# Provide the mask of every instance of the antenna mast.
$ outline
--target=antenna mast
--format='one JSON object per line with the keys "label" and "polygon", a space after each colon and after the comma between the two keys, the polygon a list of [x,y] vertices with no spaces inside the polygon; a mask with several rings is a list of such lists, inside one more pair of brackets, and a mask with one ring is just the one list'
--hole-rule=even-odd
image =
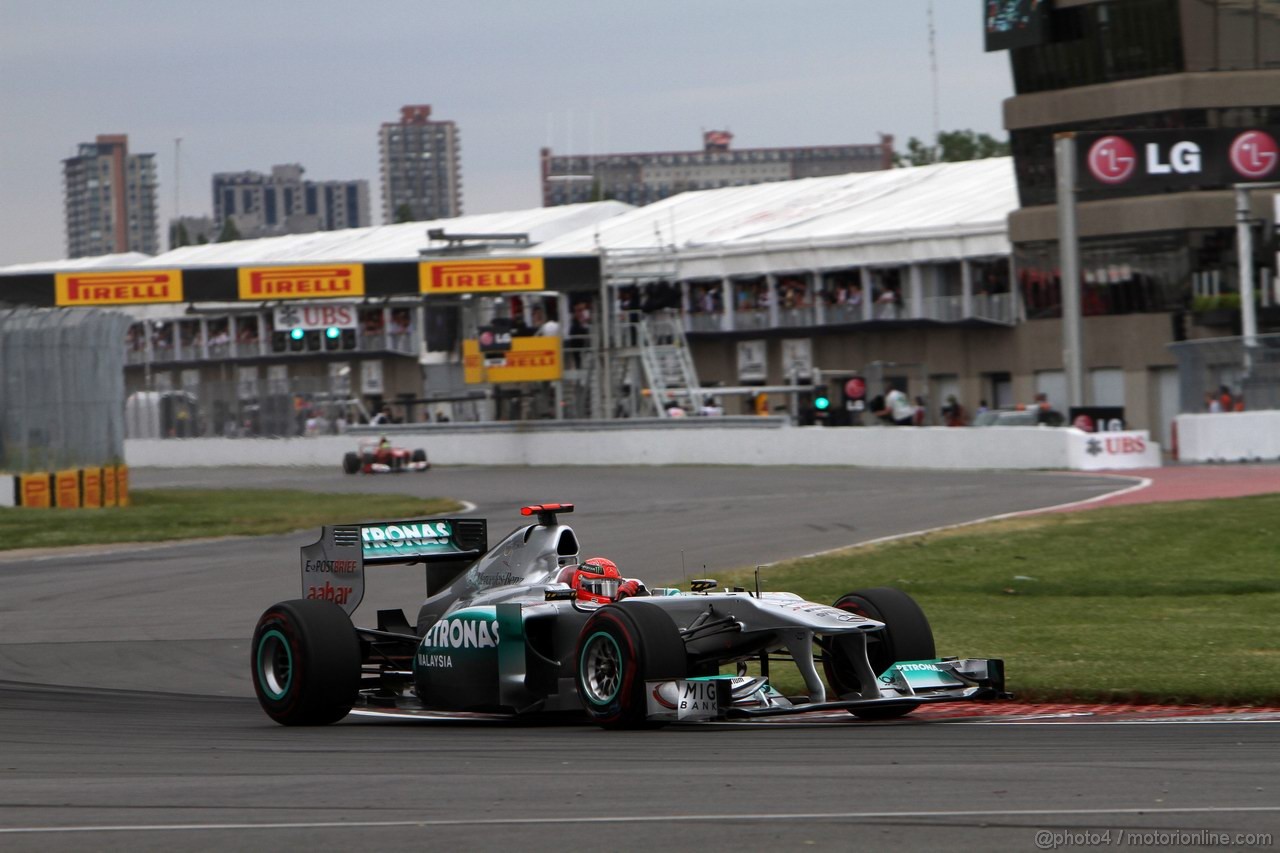
{"label": "antenna mast", "polygon": [[940,130],[939,113],[939,94],[938,71],[936,44],[936,33],[934,19],[934,5],[933,0],[929,0],[928,7],[928,35],[932,93],[932,118],[933,146],[938,146]]}
{"label": "antenna mast", "polygon": [[173,231],[169,231],[169,248],[173,248],[173,242],[178,236],[177,228],[181,223],[177,221],[182,218],[182,194],[179,189],[182,185],[182,136],[174,137],[173,145]]}

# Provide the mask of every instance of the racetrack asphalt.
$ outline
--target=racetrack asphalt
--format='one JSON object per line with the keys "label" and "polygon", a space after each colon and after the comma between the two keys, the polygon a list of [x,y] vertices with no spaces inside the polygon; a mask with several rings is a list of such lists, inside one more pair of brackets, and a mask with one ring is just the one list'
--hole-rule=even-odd
{"label": "racetrack asphalt", "polygon": [[[642,733],[602,732],[588,726],[396,723],[354,717],[326,729],[284,729],[270,722],[249,697],[248,638],[260,610],[297,592],[297,547],[315,538],[308,533],[0,561],[0,849],[374,849],[396,846],[545,850],[777,848],[1037,849],[1037,833],[1065,848],[1072,833],[1159,831],[1268,832],[1280,839],[1280,724],[1269,718],[1183,722],[1081,717],[1005,721],[923,719],[864,725],[835,718],[782,724],[687,726]],[[656,583],[688,575],[765,562],[921,529],[1095,497],[1134,481],[1067,474],[743,468],[459,469],[386,477],[345,478],[334,470],[134,471],[134,485],[233,485],[448,495],[471,501],[491,523],[491,541],[519,523],[516,506],[546,500],[576,501],[580,511],[569,517],[587,551],[617,558],[626,572]],[[370,579],[372,607],[417,608],[421,575],[393,570]]]}

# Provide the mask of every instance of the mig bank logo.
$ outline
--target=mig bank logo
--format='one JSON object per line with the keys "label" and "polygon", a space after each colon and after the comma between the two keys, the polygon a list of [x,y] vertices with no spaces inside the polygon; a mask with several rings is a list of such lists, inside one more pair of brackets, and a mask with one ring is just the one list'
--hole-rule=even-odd
{"label": "mig bank logo", "polygon": [[1090,148],[1087,159],[1088,168],[1095,179],[1104,184],[1117,185],[1125,182],[1133,175],[1137,167],[1137,156],[1133,145],[1127,140],[1118,136],[1107,136],[1096,141]]}

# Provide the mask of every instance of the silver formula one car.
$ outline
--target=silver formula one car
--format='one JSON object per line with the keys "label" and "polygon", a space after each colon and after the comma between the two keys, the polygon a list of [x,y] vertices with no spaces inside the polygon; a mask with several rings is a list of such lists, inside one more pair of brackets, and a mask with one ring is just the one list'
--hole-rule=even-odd
{"label": "silver formula one car", "polygon": [[[301,549],[303,598],[269,607],[258,622],[252,645],[252,676],[259,703],[270,717],[284,725],[322,725],[339,721],[354,709],[406,715],[499,715],[572,714],[611,728],[637,728],[686,721],[727,720],[840,709],[866,720],[903,716],[925,703],[1006,698],[1002,660],[938,658],[927,618],[911,598],[896,589],[880,588],[849,593],[828,607],[789,593],[732,588],[714,592],[715,580],[693,580],[688,591],[646,588],[581,560],[577,535],[557,517],[574,509],[571,504],[542,504],[521,509],[531,520],[489,549],[485,519],[449,518],[323,527],[320,541]],[[366,566],[425,563],[427,595],[412,626],[401,610],[378,611],[376,628],[354,627],[350,617],[363,597]],[[783,660],[794,663],[805,681],[807,697],[783,696],[769,682],[769,665]],[[751,662],[758,662],[758,675],[747,674]]]}

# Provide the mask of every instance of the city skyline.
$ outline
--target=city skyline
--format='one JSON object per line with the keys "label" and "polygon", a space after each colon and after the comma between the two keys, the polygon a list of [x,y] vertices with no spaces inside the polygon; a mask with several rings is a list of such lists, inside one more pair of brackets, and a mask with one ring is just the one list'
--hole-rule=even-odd
{"label": "city skyline", "polygon": [[[0,163],[0,265],[62,258],[64,215],[59,164],[80,142],[102,133],[128,133],[132,149],[156,153],[161,221],[208,214],[211,175],[267,163],[306,162],[309,178],[367,180],[380,197],[377,129],[404,104],[432,103],[437,115],[456,121],[462,136],[463,208],[468,214],[539,206],[539,149],[548,146],[562,153],[685,149],[707,129],[729,129],[743,148],[863,143],[881,133],[894,134],[900,150],[910,136],[928,138],[933,131],[926,0],[884,5],[814,2],[801,14],[778,16],[763,2],[701,4],[694,9],[663,0],[633,11],[623,27],[609,24],[582,3],[560,2],[534,8],[496,0],[442,16],[408,3],[385,3],[372,12],[329,3],[283,3],[264,9],[230,1],[212,18],[194,8],[160,8],[129,0],[106,7],[73,2],[77,13],[53,15],[46,6],[25,0],[0,0],[7,26],[0,31],[0,104],[11,119],[0,131],[5,157]],[[979,4],[936,4],[941,129],[967,128],[1002,136],[1000,103],[1012,90],[1006,55],[983,53]],[[181,137],[180,186],[175,186],[174,140]],[[332,41],[340,51],[315,49]]]}

